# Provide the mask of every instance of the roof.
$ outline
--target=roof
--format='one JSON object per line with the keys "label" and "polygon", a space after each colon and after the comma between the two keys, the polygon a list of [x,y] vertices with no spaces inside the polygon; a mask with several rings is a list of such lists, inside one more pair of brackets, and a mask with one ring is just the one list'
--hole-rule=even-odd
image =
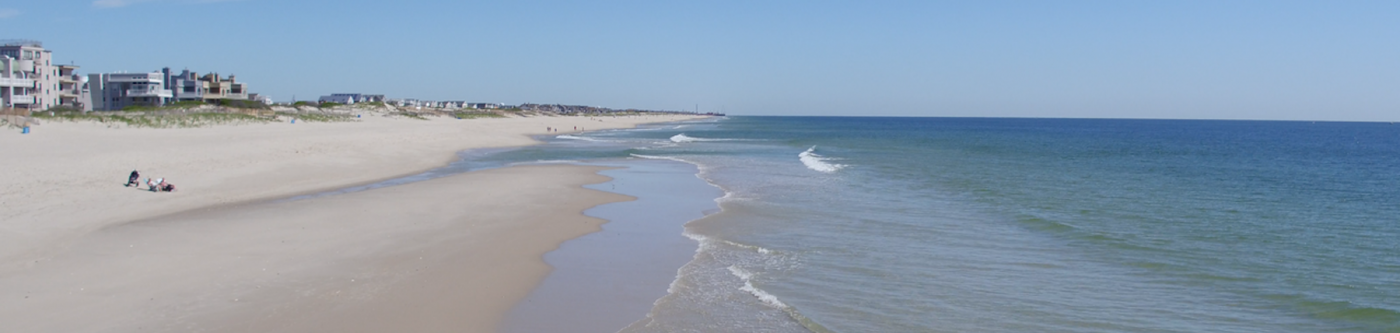
{"label": "roof", "polygon": [[16,39],[5,39],[0,41],[0,46],[25,46],[38,47],[42,48],[42,42],[36,40]]}

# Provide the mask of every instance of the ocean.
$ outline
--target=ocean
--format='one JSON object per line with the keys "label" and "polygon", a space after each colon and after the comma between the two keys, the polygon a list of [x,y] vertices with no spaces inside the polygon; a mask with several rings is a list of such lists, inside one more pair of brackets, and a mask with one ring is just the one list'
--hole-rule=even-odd
{"label": "ocean", "polygon": [[[1400,332],[1400,126],[1384,123],[1236,121],[826,117],[721,117],[690,122],[651,125],[638,128],[541,137],[547,144],[515,149],[469,152],[454,168],[473,169],[528,163],[573,163],[611,165],[687,184],[685,178],[709,186],[657,186],[628,193],[643,199],[669,191],[691,192],[682,211],[631,214],[635,219],[665,224],[661,232],[685,239],[656,252],[634,243],[632,252],[684,253],[662,273],[665,283],[616,332]],[[554,256],[553,266],[586,266],[590,256]],[[660,182],[618,174],[619,182]]]}

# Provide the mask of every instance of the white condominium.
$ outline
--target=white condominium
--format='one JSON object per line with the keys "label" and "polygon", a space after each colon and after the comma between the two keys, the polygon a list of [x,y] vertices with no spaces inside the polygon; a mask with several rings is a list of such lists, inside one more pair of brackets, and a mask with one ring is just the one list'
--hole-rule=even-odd
{"label": "white condominium", "polygon": [[0,102],[4,102],[0,108],[9,108],[33,110],[41,110],[60,105],[60,96],[59,71],[52,63],[51,52],[43,48],[41,42],[25,40],[0,40]]}
{"label": "white condominium", "polygon": [[57,65],[59,75],[58,77],[59,89],[58,93],[59,97],[59,105],[76,110],[91,111],[91,106],[89,92],[86,85],[87,78],[75,73],[79,66],[73,65]]}
{"label": "white condominium", "polygon": [[165,88],[162,73],[153,72],[151,73],[130,73],[90,74],[88,83],[90,90],[92,110],[99,110],[103,111],[118,110],[131,106],[164,106],[173,96],[171,90]]}

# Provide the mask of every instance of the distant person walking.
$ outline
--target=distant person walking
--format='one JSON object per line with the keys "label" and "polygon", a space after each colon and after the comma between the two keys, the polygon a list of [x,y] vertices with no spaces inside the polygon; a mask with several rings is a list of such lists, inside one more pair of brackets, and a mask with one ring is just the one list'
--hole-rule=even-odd
{"label": "distant person walking", "polygon": [[139,187],[140,183],[139,181],[140,175],[138,171],[134,170],[130,173],[130,175],[128,181],[124,186],[129,187],[135,185]]}

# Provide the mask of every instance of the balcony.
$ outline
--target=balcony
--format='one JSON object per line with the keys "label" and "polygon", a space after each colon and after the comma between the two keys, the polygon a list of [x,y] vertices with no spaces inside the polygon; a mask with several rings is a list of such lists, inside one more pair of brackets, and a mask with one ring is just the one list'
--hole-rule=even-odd
{"label": "balcony", "polygon": [[204,93],[195,91],[195,92],[178,91],[178,95],[174,98],[181,100],[202,100],[204,97]]}
{"label": "balcony", "polygon": [[160,75],[152,74],[110,74],[106,80],[110,83],[158,83],[162,82],[162,78]]}
{"label": "balcony", "polygon": [[13,95],[8,98],[8,103],[15,105],[25,105],[34,104],[35,99],[33,95]]}
{"label": "balcony", "polygon": [[129,89],[125,91],[125,97],[164,97],[166,98],[173,97],[173,94],[171,90],[163,89]]}
{"label": "balcony", "polygon": [[0,77],[0,87],[26,87],[26,88],[34,86],[34,80],[26,78],[10,78]]}

